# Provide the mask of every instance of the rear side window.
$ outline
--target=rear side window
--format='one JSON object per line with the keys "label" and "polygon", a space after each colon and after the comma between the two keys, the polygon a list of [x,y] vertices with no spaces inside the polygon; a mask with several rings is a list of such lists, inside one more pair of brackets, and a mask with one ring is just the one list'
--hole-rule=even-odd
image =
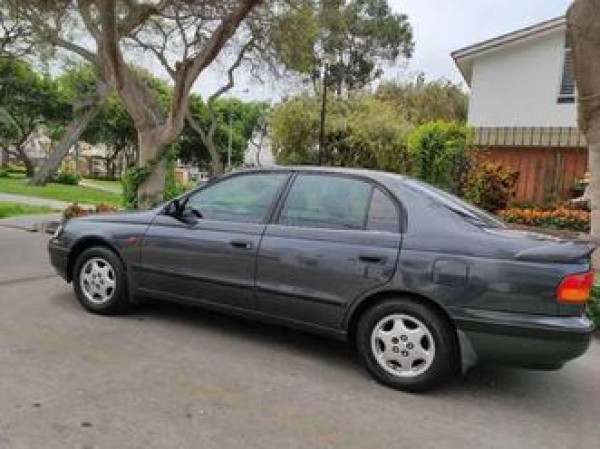
{"label": "rear side window", "polygon": [[300,174],[293,183],[280,215],[279,224],[301,227],[337,229],[365,229],[365,225],[371,197],[372,187],[369,183],[356,179],[337,176]]}
{"label": "rear side window", "polygon": [[370,205],[370,208],[367,223],[367,229],[370,230],[394,233],[398,233],[400,229],[400,223],[397,209],[393,201],[379,189],[374,189]]}

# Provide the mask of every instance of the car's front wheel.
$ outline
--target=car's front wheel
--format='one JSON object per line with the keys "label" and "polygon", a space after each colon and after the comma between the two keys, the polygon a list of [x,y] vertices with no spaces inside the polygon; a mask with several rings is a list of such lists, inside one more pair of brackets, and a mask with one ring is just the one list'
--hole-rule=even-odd
{"label": "car's front wheel", "polygon": [[82,252],[77,259],[74,266],[73,285],[77,298],[84,308],[93,313],[105,315],[113,315],[125,312],[131,305],[128,297],[127,280],[125,269],[119,257],[110,249],[103,247],[92,247]]}
{"label": "car's front wheel", "polygon": [[359,321],[357,333],[357,347],[363,363],[379,382],[397,389],[412,392],[420,392],[436,387],[449,378],[456,370],[456,344],[452,329],[434,310],[412,299],[399,298],[382,302],[367,310]]}

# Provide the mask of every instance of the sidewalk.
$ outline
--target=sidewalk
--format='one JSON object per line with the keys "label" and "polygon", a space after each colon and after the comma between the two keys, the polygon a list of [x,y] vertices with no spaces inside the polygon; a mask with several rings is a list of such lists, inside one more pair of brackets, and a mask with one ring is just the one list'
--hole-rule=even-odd
{"label": "sidewalk", "polygon": [[116,187],[93,182],[94,181],[89,181],[83,178],[78,185],[81,186],[90,188],[116,194],[122,194],[122,187]]}
{"label": "sidewalk", "polygon": [[30,205],[37,206],[46,206],[58,210],[63,210],[68,207],[70,203],[62,201],[16,194],[4,193],[0,193],[0,202],[10,202]]}

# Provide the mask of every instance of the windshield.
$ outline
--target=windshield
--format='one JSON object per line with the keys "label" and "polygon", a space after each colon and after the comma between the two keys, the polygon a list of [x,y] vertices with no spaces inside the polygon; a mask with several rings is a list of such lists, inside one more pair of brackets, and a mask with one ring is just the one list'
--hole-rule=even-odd
{"label": "windshield", "polygon": [[492,215],[468,203],[449,193],[413,179],[405,179],[404,184],[416,191],[423,194],[437,202],[458,215],[466,221],[476,226],[488,228],[502,228],[506,227],[504,223]]}

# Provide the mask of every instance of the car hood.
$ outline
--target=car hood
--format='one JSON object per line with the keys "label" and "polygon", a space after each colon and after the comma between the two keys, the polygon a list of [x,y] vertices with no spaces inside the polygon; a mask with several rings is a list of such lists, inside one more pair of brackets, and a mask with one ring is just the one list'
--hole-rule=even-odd
{"label": "car hood", "polygon": [[153,221],[159,210],[155,209],[142,211],[126,211],[113,213],[99,214],[95,214],[77,218],[76,220],[84,222],[93,222],[116,223],[125,223],[148,224]]}
{"label": "car hood", "polygon": [[489,236],[496,240],[496,244],[500,246],[513,257],[518,260],[537,262],[548,262],[567,263],[574,262],[589,258],[596,247],[594,243],[581,240],[569,240],[538,233],[504,228],[499,229],[490,229],[486,230]]}

